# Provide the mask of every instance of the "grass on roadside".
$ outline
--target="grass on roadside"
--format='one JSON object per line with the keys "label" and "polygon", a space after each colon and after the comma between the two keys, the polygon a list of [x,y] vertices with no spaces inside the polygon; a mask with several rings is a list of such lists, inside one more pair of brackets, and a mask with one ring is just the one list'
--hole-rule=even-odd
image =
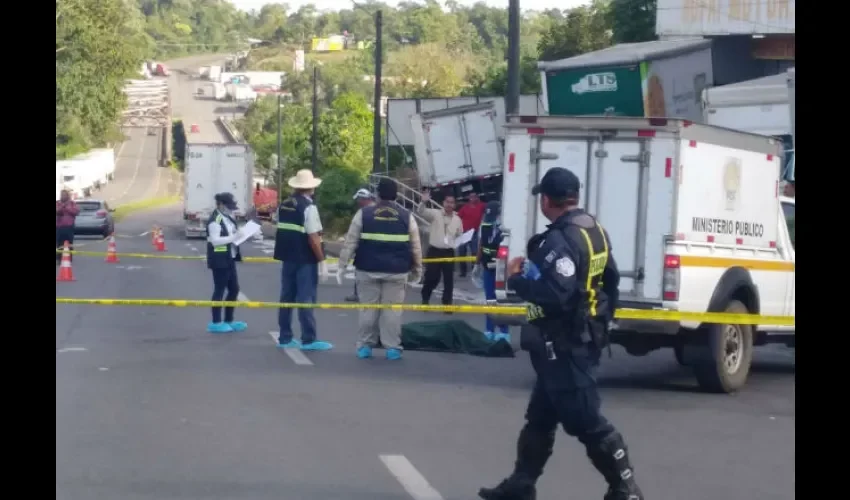
{"label": "grass on roadside", "polygon": [[167,197],[162,197],[146,199],[121,205],[116,208],[113,214],[113,218],[116,222],[120,221],[127,216],[133,213],[160,207],[175,203],[180,200],[180,196],[169,196]]}

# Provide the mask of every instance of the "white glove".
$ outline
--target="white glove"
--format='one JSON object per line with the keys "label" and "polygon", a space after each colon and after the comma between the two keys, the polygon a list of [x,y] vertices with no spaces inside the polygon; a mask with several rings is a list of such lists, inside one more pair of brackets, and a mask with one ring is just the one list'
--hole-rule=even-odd
{"label": "white glove", "polygon": [[328,261],[324,260],[323,261],[319,263],[319,273],[321,280],[323,283],[327,280],[328,276],[328,269],[327,262]]}
{"label": "white glove", "polygon": [[335,277],[338,285],[342,285],[342,279],[344,268],[340,265],[338,265],[337,270],[335,274]]}

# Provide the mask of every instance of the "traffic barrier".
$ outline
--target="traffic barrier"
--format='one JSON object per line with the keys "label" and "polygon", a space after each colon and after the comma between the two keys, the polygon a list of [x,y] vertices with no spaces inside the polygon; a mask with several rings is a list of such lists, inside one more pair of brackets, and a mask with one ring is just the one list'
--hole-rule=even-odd
{"label": "traffic barrier", "polygon": [[[195,255],[191,256],[169,255],[150,254],[140,253],[115,253],[119,257],[149,259],[191,260],[205,260],[206,256],[201,256]],[[423,263],[465,262],[475,262],[477,257],[454,257],[452,258],[430,258],[423,259]],[[281,262],[269,257],[243,257],[242,262],[263,263],[272,263]],[[90,256],[105,256],[107,252],[85,251],[75,251],[69,252],[73,255]],[[339,258],[328,258],[327,262],[338,262]],[[63,249],[57,249],[57,253],[61,253]]]}
{"label": "traffic barrier", "polygon": [[115,239],[114,234],[110,236],[108,244],[107,253],[106,257],[105,262],[110,263],[120,263],[119,259],[117,255],[117,251]]}
{"label": "traffic barrier", "polygon": [[70,251],[69,247],[70,245],[68,241],[64,241],[64,248],[61,259],[60,266],[57,278],[57,282],[71,282],[76,280],[73,275]]}
{"label": "traffic barrier", "polygon": [[[115,306],[170,307],[223,307],[311,309],[330,310],[359,310],[364,309],[381,310],[432,312],[445,312],[475,314],[491,314],[509,316],[526,315],[526,307],[522,306],[454,305],[386,304],[355,304],[321,303],[316,304],[244,301],[226,301],[163,299],[128,299],[56,297],[56,304]],[[693,321],[702,323],[752,325],[795,326],[795,318],[790,316],[764,316],[752,314],[706,313],[658,310],[620,309],[616,313],[616,319],[675,321]]]}

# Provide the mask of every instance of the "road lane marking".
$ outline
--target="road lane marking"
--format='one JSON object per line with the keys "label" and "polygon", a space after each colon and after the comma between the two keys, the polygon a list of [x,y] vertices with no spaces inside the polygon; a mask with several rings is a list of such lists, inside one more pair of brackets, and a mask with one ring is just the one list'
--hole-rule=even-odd
{"label": "road lane marking", "polygon": [[[304,355],[299,349],[287,348],[283,348],[279,350],[282,350],[296,365],[307,366],[312,366],[313,364],[311,360]],[[269,334],[273,340],[275,346],[278,346],[279,338],[279,331],[270,331]]]}
{"label": "road lane marking", "polygon": [[143,237],[151,233],[149,232],[151,231],[145,231],[145,232],[140,234],[140,235],[137,236],[142,237]]}
{"label": "road lane marking", "polygon": [[136,179],[138,175],[140,165],[142,158],[142,153],[144,152],[147,139],[145,135],[141,141],[141,146],[137,155],[133,174],[127,187],[122,194],[110,201],[114,204],[118,206],[118,201],[124,200],[123,199],[133,186]]}
{"label": "road lane marking", "polygon": [[87,351],[87,349],[83,347],[68,347],[66,348],[62,348],[57,350],[57,353],[74,352],[83,352]]}
{"label": "road lane marking", "polygon": [[421,474],[404,455],[379,455],[380,459],[390,472],[399,482],[411,497],[417,500],[444,500],[443,496],[435,489],[434,489]]}

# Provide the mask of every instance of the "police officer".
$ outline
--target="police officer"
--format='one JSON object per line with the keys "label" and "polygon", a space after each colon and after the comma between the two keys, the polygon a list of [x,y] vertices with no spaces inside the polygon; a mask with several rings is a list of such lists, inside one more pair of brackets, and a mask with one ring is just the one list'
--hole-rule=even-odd
{"label": "police officer", "polygon": [[[286,303],[301,303],[316,304],[319,272],[319,266],[325,259],[321,235],[322,227],[317,208],[312,199],[315,190],[321,183],[321,179],[315,178],[310,170],[301,169],[287,182],[294,191],[293,195],[281,203],[278,209],[276,238],[273,258],[282,262],[280,301]],[[292,309],[282,307],[279,311],[279,348],[300,348],[304,350],[328,350],[334,347],[330,343],[317,340],[316,324],[313,310],[308,308],[298,308],[298,316],[301,327],[301,343],[294,339],[291,322]]]}
{"label": "police officer", "polygon": [[519,436],[515,469],[511,475],[494,488],[481,488],[479,496],[487,500],[535,500],[535,486],[553,449],[556,428],[559,422],[568,434],[577,438],[586,448],[587,456],[609,485],[603,500],[643,500],[643,495],[635,481],[623,436],[600,414],[600,399],[595,376],[602,348],[607,341],[607,324],[613,317],[618,295],[619,276],[607,234],[594,218],[578,207],[580,181],[571,171],[561,168],[551,168],[531,193],[540,196],[540,210],[551,223],[545,232],[530,239],[527,250],[528,260],[518,257],[511,260],[508,266],[509,286],[528,303],[528,323],[521,332],[523,346],[528,349],[537,378],[526,413],[526,422]]}
{"label": "police officer", "polygon": [[[213,276],[214,289],[211,301],[236,301],[240,290],[237,272],[235,263],[242,260],[239,246],[232,244],[239,236],[232,212],[238,207],[231,193],[225,192],[215,195],[216,208],[212,213],[207,223],[207,249],[206,256],[208,268],[212,270]],[[221,307],[212,307],[212,321],[208,326],[208,332],[213,333],[227,333],[243,331],[247,328],[247,323],[240,321],[234,321],[235,307],[224,307],[224,320],[222,321]]]}

